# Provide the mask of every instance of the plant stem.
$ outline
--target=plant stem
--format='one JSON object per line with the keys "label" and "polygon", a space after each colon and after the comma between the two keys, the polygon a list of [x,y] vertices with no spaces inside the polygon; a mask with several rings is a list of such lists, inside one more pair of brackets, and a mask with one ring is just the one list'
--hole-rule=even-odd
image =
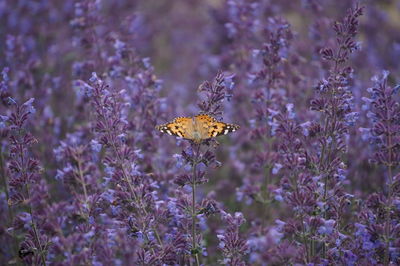
{"label": "plant stem", "polygon": [[[44,255],[44,251],[43,250],[38,232],[34,218],[32,208],[30,203],[28,203],[28,207],[29,213],[31,217],[31,221],[33,229],[35,239],[39,247],[40,256],[42,261],[42,265],[46,266],[46,259]],[[29,200],[30,200],[30,195],[29,184],[26,184],[27,195]]]}
{"label": "plant stem", "polygon": [[[3,152],[1,150],[0,155],[0,173],[4,188],[6,197],[6,201],[9,202],[9,193],[7,176],[5,171],[5,167],[4,160]],[[12,231],[13,243],[11,246],[12,250],[15,250],[16,254],[18,254],[18,242],[14,230]],[[8,216],[9,220],[8,222],[11,227],[11,225],[14,219],[14,215],[13,210],[9,204],[7,204],[8,210]]]}
{"label": "plant stem", "polygon": [[[46,258],[45,258],[43,249],[41,243],[37,228],[36,223],[34,219],[31,203],[31,197],[30,193],[29,180],[25,181],[27,182],[25,186],[27,194],[28,204],[27,203],[29,213],[31,217],[31,221],[35,239],[39,247],[40,257],[44,266],[46,266]],[[22,167],[21,175],[25,178],[27,174],[26,163],[25,159],[23,146],[22,141],[19,141],[18,145],[19,153],[20,163]],[[22,128],[18,128],[18,134],[21,138],[22,134]]]}
{"label": "plant stem", "polygon": [[[388,170],[388,196],[387,203],[388,201],[388,206],[386,206],[385,223],[385,238],[386,243],[384,257],[384,265],[387,266],[390,264],[390,256],[389,252],[390,246],[390,214],[392,202],[392,174],[392,168],[391,163],[389,163]],[[389,157],[391,157],[391,149],[389,149]]]}
{"label": "plant stem", "polygon": [[196,178],[196,167],[197,167],[200,148],[199,144],[197,144],[197,149],[196,153],[194,157],[195,157],[192,168],[193,172],[192,181],[192,254],[193,254],[196,261],[196,265],[198,266],[200,265],[199,260],[199,258],[197,248],[196,224],[197,217],[196,212]]}
{"label": "plant stem", "polygon": [[88,201],[88,197],[86,185],[85,180],[83,175],[82,166],[80,160],[77,161],[78,167],[79,176],[82,187],[84,193],[85,201],[85,205],[86,205]]}
{"label": "plant stem", "polygon": [[[302,227],[301,225],[302,229],[303,239],[302,238],[305,247],[306,253],[306,264],[310,262],[310,251],[309,246],[306,235],[306,231],[303,221],[302,223]],[[304,216],[301,216],[301,221],[305,220],[304,219]]]}
{"label": "plant stem", "polygon": [[384,256],[384,265],[387,266],[390,264],[390,255],[389,251],[390,247],[390,215],[392,203],[392,185],[393,181],[392,166],[392,138],[390,130],[391,128],[391,116],[389,110],[389,106],[387,106],[388,101],[386,101],[386,119],[387,117],[389,131],[387,137],[388,160],[387,164],[388,168],[388,183],[387,181],[388,191],[387,202],[388,206],[386,206],[385,221],[385,243],[386,241]]}

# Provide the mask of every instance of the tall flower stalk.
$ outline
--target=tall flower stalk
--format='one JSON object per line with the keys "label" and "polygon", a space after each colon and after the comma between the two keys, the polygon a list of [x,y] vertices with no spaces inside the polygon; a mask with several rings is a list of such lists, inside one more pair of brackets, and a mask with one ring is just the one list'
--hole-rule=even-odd
{"label": "tall flower stalk", "polygon": [[200,144],[194,144],[193,146],[194,158],[192,164],[192,178],[191,182],[192,190],[192,249],[191,253],[192,253],[195,259],[196,263],[196,265],[200,265],[199,256],[199,251],[197,247],[197,232],[196,234],[197,228],[196,229],[197,219],[197,211],[196,202],[197,170],[197,166],[199,162],[200,148]]}
{"label": "tall flower stalk", "polygon": [[[326,47],[321,50],[322,58],[330,62],[329,75],[319,83],[316,89],[318,96],[311,101],[311,109],[322,113],[322,123],[313,125],[312,134],[317,136],[320,149],[314,163],[315,173],[322,178],[323,182],[322,203],[321,209],[324,219],[333,218],[337,219],[337,229],[340,229],[339,225],[341,216],[340,209],[341,199],[339,194],[335,195],[328,195],[329,191],[341,189],[345,176],[346,163],[341,159],[341,155],[345,154],[347,150],[346,139],[348,135],[349,129],[355,122],[358,117],[358,113],[353,110],[353,95],[349,86],[353,70],[351,67],[347,66],[351,54],[359,48],[358,44],[354,40],[357,33],[359,23],[358,18],[363,14],[363,8],[357,5],[356,7],[349,9],[343,20],[335,22],[333,27],[336,34],[336,48]],[[326,259],[326,242],[323,240],[322,251],[322,257]],[[328,214],[334,209],[339,210],[339,212]]]}
{"label": "tall flower stalk", "polygon": [[[393,234],[396,234],[396,228],[399,224],[395,217],[397,212],[393,202],[399,201],[399,175],[394,172],[399,164],[400,154],[399,146],[400,114],[400,105],[397,99],[396,100],[399,87],[390,87],[388,84],[388,72],[385,70],[381,76],[375,76],[373,80],[375,84],[372,88],[368,89],[371,98],[364,97],[364,100],[369,104],[370,108],[368,115],[372,119],[373,123],[372,128],[368,129],[371,135],[370,141],[374,144],[375,154],[372,161],[385,167],[387,172],[385,193],[385,198],[381,199],[378,205],[383,213],[383,219],[375,221],[377,224],[382,223],[383,230],[382,237],[384,245],[383,259],[382,261],[384,265],[390,265],[392,261],[391,249],[393,241]],[[371,209],[374,213],[377,211]],[[371,229],[372,232],[376,230]]]}
{"label": "tall flower stalk", "polygon": [[[9,182],[9,196],[8,204],[11,206],[25,206],[28,210],[28,217],[30,218],[25,220],[29,229],[25,236],[25,240],[20,244],[19,253],[20,257],[29,261],[32,256],[34,264],[39,264],[46,265],[46,255],[49,244],[39,225],[38,215],[39,207],[38,198],[35,194],[40,182],[39,176],[41,171],[38,161],[29,154],[29,148],[38,141],[26,129],[27,120],[34,110],[32,105],[34,100],[33,98],[21,105],[15,104],[14,111],[10,114],[8,118],[10,133],[10,158],[8,164],[8,169],[11,175]],[[26,215],[20,210],[14,219],[17,221]],[[14,220],[14,224],[18,223]]]}
{"label": "tall flower stalk", "polygon": [[[91,81],[92,86],[82,83],[88,97],[90,96],[93,109],[98,119],[94,128],[98,135],[97,142],[107,148],[107,152],[103,162],[113,183],[120,192],[122,197],[128,197],[133,205],[137,214],[133,217],[128,214],[125,221],[135,231],[139,231],[146,238],[149,249],[155,252],[153,246],[151,238],[149,235],[151,232],[155,234],[156,240],[160,247],[163,245],[155,223],[156,219],[148,209],[153,207],[154,201],[149,181],[144,182],[142,178],[142,173],[136,168],[135,161],[140,158],[140,150],[134,150],[127,145],[127,131],[126,110],[127,104],[124,104],[123,95],[125,90],[117,91],[110,89],[94,72]],[[127,208],[132,208],[132,205]]]}
{"label": "tall flower stalk", "polygon": [[[200,142],[190,141],[190,146],[186,148],[182,151],[182,155],[174,156],[183,159],[191,166],[191,175],[184,174],[177,177],[175,183],[181,186],[191,185],[191,194],[190,207],[184,207],[188,200],[182,197],[181,201],[186,203],[181,203],[182,207],[190,210],[190,220],[191,228],[190,232],[191,244],[190,253],[196,265],[200,265],[201,261],[200,256],[203,252],[204,247],[200,243],[203,235],[198,233],[198,225],[199,219],[203,219],[218,211],[217,207],[213,201],[209,199],[202,199],[201,204],[197,204],[197,194],[199,185],[209,182],[206,178],[206,168],[221,165],[216,161],[213,149],[217,143],[214,139],[204,139]],[[202,114],[207,114],[216,117],[222,116],[222,103],[225,99],[227,86],[230,82],[230,77],[225,77],[223,73],[219,71],[213,82],[206,81],[199,86],[199,91],[205,93],[205,99],[198,104]],[[206,151],[202,151],[202,147],[205,147]]]}

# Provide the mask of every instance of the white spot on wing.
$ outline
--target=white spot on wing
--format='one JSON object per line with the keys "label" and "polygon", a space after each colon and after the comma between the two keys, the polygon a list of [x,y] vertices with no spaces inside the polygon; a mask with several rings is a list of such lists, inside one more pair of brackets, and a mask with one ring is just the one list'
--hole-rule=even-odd
{"label": "white spot on wing", "polygon": [[170,135],[172,135],[172,134],[170,130],[166,130],[166,133]]}

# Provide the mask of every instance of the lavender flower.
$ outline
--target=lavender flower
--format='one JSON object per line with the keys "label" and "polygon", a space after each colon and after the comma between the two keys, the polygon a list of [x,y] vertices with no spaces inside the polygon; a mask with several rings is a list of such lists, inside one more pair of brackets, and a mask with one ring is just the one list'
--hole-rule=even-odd
{"label": "lavender flower", "polygon": [[[386,196],[375,196],[369,200],[376,202],[370,208],[365,210],[367,215],[373,215],[377,218],[374,222],[374,228],[371,230],[381,237],[381,241],[384,245],[384,256],[378,256],[378,261],[382,261],[384,265],[389,265],[392,260],[396,260],[397,255],[392,256],[392,235],[398,225],[393,219],[398,210],[394,206],[394,202],[397,201],[399,196],[397,187],[399,181],[396,174],[393,172],[398,164],[399,152],[397,143],[398,141],[399,117],[400,113],[399,104],[396,100],[397,87],[391,88],[388,84],[388,72],[384,71],[381,76],[375,76],[373,79],[374,83],[374,87],[368,89],[371,98],[368,100],[371,106],[370,115],[372,119],[372,124],[370,140],[372,141],[375,152],[373,159],[371,161],[385,166],[387,171],[386,184]],[[366,225],[358,224],[360,236],[366,237],[363,247],[364,250],[375,250],[383,247],[379,245],[372,244],[366,229]],[[381,230],[377,231],[375,228],[380,226]],[[382,214],[376,213],[381,211]]]}
{"label": "lavender flower", "polygon": [[245,240],[240,238],[239,233],[239,228],[245,221],[242,213],[237,213],[233,216],[225,212],[221,212],[222,220],[227,223],[227,227],[224,232],[218,235],[217,236],[220,242],[218,247],[222,250],[224,258],[222,262],[223,264],[234,265],[245,265],[243,258],[248,252],[248,245]]}
{"label": "lavender flower", "polygon": [[[47,192],[45,186],[43,191],[41,191],[41,185],[40,176],[41,168],[38,161],[29,155],[29,150],[37,141],[25,128],[27,120],[34,110],[32,104],[34,100],[33,98],[20,105],[16,105],[15,108],[8,118],[10,133],[10,151],[9,160],[7,164],[10,177],[8,181],[9,189],[8,196],[9,194],[8,202],[9,206],[26,205],[28,210],[27,219],[22,220],[25,231],[24,241],[20,242],[19,252],[19,256],[25,261],[33,263],[46,265],[46,254],[50,244],[48,238],[43,232],[43,221],[40,217],[40,209],[43,207],[41,203]],[[39,195],[38,192],[45,192]]]}

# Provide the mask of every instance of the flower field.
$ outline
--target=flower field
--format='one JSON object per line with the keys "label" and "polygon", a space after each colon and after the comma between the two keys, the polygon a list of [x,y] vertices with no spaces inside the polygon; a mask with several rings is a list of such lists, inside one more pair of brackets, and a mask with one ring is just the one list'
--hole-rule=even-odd
{"label": "flower field", "polygon": [[85,0],[63,1],[39,0],[0,0],[0,217],[0,265],[316,265],[400,265],[400,2],[395,0],[372,1],[296,0],[114,0]]}

